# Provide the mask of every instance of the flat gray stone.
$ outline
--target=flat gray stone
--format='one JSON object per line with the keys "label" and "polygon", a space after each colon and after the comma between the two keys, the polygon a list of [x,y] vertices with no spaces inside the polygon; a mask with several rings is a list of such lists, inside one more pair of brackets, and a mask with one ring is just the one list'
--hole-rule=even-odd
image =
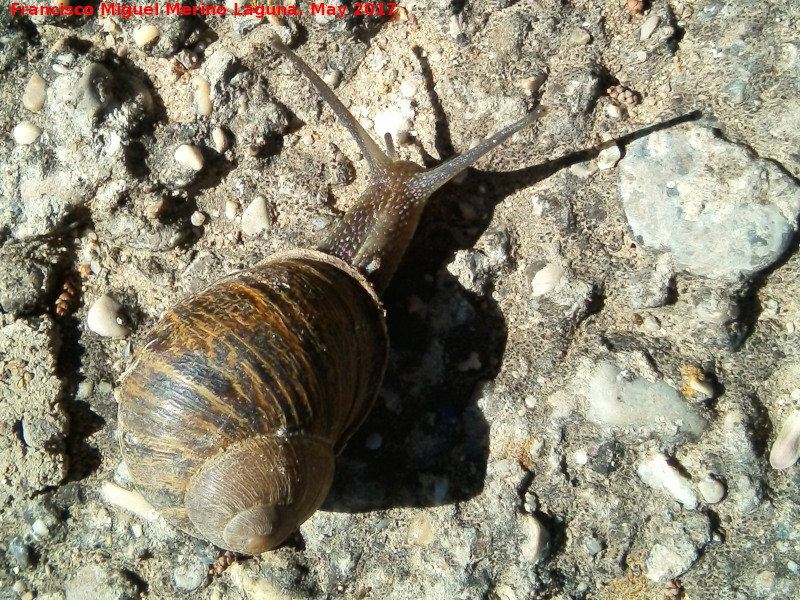
{"label": "flat gray stone", "polygon": [[711,130],[697,125],[689,125],[650,134],[628,145],[626,157],[619,163],[619,193],[627,221],[633,233],[646,248],[670,252],[679,268],[701,276],[730,280],[749,276],[771,265],[783,254],[796,227],[797,216],[800,211],[800,187],[774,163],[755,157],[748,149],[717,138]]}

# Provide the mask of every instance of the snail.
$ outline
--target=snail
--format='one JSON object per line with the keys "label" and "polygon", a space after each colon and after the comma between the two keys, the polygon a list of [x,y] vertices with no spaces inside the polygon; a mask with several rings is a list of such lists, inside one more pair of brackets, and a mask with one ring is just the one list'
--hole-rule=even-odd
{"label": "snail", "polygon": [[166,520],[187,533],[239,554],[257,554],[277,547],[320,507],[332,483],[335,458],[371,409],[381,385],[388,357],[388,338],[379,294],[386,288],[415,231],[427,198],[446,182],[543,113],[540,107],[465,153],[429,170],[409,161],[398,161],[389,135],[385,154],[321,79],[296,55],[275,37],[271,45],[303,73],[356,140],[371,170],[371,182],[356,204],[330,231],[318,249],[279,253],[255,267],[231,274],[180,302],[165,314],[146,337],[122,381],[119,408],[120,445],[133,483]]}

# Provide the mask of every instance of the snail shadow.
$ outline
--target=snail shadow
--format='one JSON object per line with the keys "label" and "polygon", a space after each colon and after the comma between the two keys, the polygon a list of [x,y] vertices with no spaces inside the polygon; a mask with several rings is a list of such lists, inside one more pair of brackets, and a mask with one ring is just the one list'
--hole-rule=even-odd
{"label": "snail shadow", "polygon": [[[505,318],[493,298],[491,286],[479,294],[465,288],[447,269],[457,251],[471,249],[488,229],[496,206],[515,191],[534,185],[564,168],[597,157],[600,147],[581,150],[534,166],[503,173],[471,172],[463,185],[450,184],[431,198],[415,236],[393,281],[383,298],[387,313],[391,350],[384,386],[369,417],[338,459],[333,487],[321,509],[339,512],[366,512],[399,507],[445,505],[467,500],[482,493],[489,453],[489,425],[477,403],[484,387],[500,372],[508,335]],[[619,138],[616,142],[623,146],[652,132],[700,117],[697,112],[661,123]]]}

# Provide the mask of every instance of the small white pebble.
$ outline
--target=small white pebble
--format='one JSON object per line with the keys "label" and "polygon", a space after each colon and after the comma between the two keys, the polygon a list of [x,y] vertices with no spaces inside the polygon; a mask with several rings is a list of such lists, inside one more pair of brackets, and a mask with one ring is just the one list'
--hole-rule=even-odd
{"label": "small white pebble", "polygon": [[588,453],[584,450],[577,450],[573,455],[573,461],[578,465],[583,466],[588,463]]}
{"label": "small white pebble", "polygon": [[661,18],[657,15],[653,14],[648,17],[642,24],[640,32],[640,41],[645,41],[650,37],[657,27]]}
{"label": "small white pebble", "polygon": [[119,303],[108,295],[103,295],[95,301],[89,310],[87,316],[87,325],[91,331],[105,337],[116,337],[114,338],[126,337],[130,332],[129,328],[124,325],[120,315],[120,311],[121,307]]}
{"label": "small white pebble", "polygon": [[206,218],[204,214],[199,211],[195,211],[191,216],[190,220],[191,220],[192,225],[198,227],[202,226],[205,222]]}
{"label": "small white pebble", "polygon": [[257,196],[246,208],[242,215],[242,232],[249,236],[253,236],[270,228],[270,217],[266,200],[263,196]]}
{"label": "small white pebble", "polygon": [[225,206],[225,215],[227,219],[232,220],[236,218],[238,214],[239,206],[237,202],[231,200],[227,200]]}
{"label": "small white pebble", "polygon": [[689,510],[694,510],[698,504],[698,498],[689,480],[685,477],[674,467],[669,464],[666,457],[661,454],[654,454],[640,463],[637,469],[637,473],[645,484],[657,491],[665,491]]}
{"label": "small white pebble", "polygon": [[160,36],[160,32],[158,28],[152,25],[145,25],[140,27],[134,31],[133,36],[134,43],[140,48],[142,48],[152,43]]}
{"label": "small white pebble", "polygon": [[210,85],[208,81],[201,77],[197,77],[194,79],[195,91],[194,97],[197,108],[198,115],[203,116],[209,116],[212,111],[212,104],[210,96]]}
{"label": "small white pebble", "polygon": [[620,119],[622,115],[621,109],[618,105],[614,104],[608,104],[605,109],[606,113],[610,118],[615,119]]}
{"label": "small white pebble", "polygon": [[104,501],[110,504],[124,509],[148,521],[154,521],[158,519],[159,515],[153,506],[138,492],[127,490],[110,482],[105,482],[101,488],[101,495]]}
{"label": "small white pebble", "polygon": [[614,144],[600,151],[596,159],[598,168],[600,170],[607,170],[615,167],[621,158],[621,149],[615,144]]}
{"label": "small white pebble", "polygon": [[532,296],[537,297],[549,293],[557,287],[564,273],[563,269],[556,263],[549,263],[536,273],[531,282]]}
{"label": "small white pebble", "polygon": [[698,483],[698,489],[705,503],[710,504],[716,504],[723,500],[726,492],[724,484],[713,477],[708,476]]}
{"label": "small white pebble", "polygon": [[38,139],[42,132],[42,129],[36,125],[28,121],[23,121],[14,128],[12,134],[16,143],[22,145],[28,145],[33,143]]}
{"label": "small white pebble", "polygon": [[407,98],[411,98],[415,96],[417,92],[417,86],[413,83],[405,79],[400,86],[400,93]]}
{"label": "small white pebble", "polygon": [[536,517],[529,515],[521,517],[522,521],[521,525],[526,538],[521,547],[521,554],[523,558],[534,564],[540,561],[547,553],[549,539],[549,535],[546,529]]}
{"label": "small white pebble", "polygon": [[184,144],[177,148],[174,154],[174,157],[177,162],[193,170],[198,171],[202,170],[204,164],[204,160],[201,152],[196,146]]}
{"label": "small white pebble", "polygon": [[224,131],[221,127],[215,127],[212,133],[212,137],[216,151],[220,153],[225,152],[228,148],[228,138]]}
{"label": "small white pebble", "polygon": [[49,528],[44,521],[40,519],[36,519],[31,526],[31,528],[34,538],[39,541],[40,541],[50,536],[50,532]]}
{"label": "small white pebble", "polygon": [[327,85],[333,89],[336,89],[340,85],[341,81],[342,75],[340,71],[336,69],[324,73],[323,80]]}
{"label": "small white pebble", "polygon": [[27,109],[33,112],[37,112],[41,110],[45,100],[46,82],[38,73],[34,73],[31,77],[25,89],[22,99],[23,106]]}
{"label": "small white pebble", "polygon": [[800,410],[794,410],[786,419],[783,423],[776,439],[772,446],[770,454],[770,463],[773,468],[778,469],[784,469],[793,466],[800,457]]}

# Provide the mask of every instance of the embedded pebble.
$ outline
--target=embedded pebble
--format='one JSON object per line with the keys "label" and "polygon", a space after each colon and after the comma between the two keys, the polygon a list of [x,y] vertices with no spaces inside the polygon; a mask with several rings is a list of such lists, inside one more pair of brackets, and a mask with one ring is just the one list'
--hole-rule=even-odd
{"label": "embedded pebble", "polygon": [[334,69],[324,73],[323,80],[327,85],[333,89],[335,89],[340,85],[342,77],[341,71]]}
{"label": "embedded pebble", "polygon": [[23,121],[14,127],[12,134],[13,138],[17,144],[24,145],[28,145],[33,143],[38,139],[42,132],[42,129],[36,125],[28,121]]}
{"label": "embedded pebble", "polygon": [[33,534],[34,539],[40,541],[47,538],[50,534],[50,530],[46,523],[41,519],[36,519],[31,526],[31,530]]}
{"label": "embedded pebble", "polygon": [[640,31],[640,41],[644,41],[650,38],[650,37],[659,25],[660,19],[659,15],[653,14],[643,21]]}
{"label": "embedded pebble", "polygon": [[419,514],[410,522],[408,529],[407,538],[410,543],[417,546],[427,546],[433,541],[434,537],[433,531],[427,514]]}
{"label": "embedded pebble", "polygon": [[46,92],[46,82],[38,73],[34,73],[26,86],[22,99],[23,106],[30,111],[35,112],[39,112],[44,104]]}
{"label": "embedded pebble", "polygon": [[20,536],[16,536],[9,541],[8,549],[8,553],[21,570],[27,569],[30,565],[30,549],[28,546]]}
{"label": "embedded pebble", "polygon": [[270,229],[271,221],[266,199],[262,196],[256,196],[250,204],[243,211],[241,224],[243,233],[249,236],[253,236]]}
{"label": "embedded pebble", "polygon": [[606,114],[611,118],[616,119],[620,119],[622,115],[622,110],[618,105],[614,104],[608,104],[605,108]]}
{"label": "embedded pebble", "polygon": [[697,486],[705,504],[716,504],[723,500],[726,492],[724,484],[711,476],[707,476],[703,480],[699,482]]}
{"label": "embedded pebble", "polygon": [[197,227],[201,226],[205,223],[206,217],[203,213],[199,211],[194,211],[190,218],[192,225]]}
{"label": "embedded pebble", "polygon": [[406,80],[401,83],[400,88],[400,93],[407,98],[411,98],[415,96],[417,92],[417,86],[413,83],[407,80]]}
{"label": "embedded pebble", "polygon": [[209,82],[201,77],[196,77],[194,81],[195,88],[195,92],[194,96],[198,115],[203,116],[209,116],[212,111],[212,104],[210,96],[210,86]]}
{"label": "embedded pebble", "polygon": [[622,156],[620,148],[615,144],[614,144],[600,151],[596,159],[597,165],[599,170],[607,170],[616,166]]}
{"label": "embedded pebble", "polygon": [[569,45],[576,46],[584,46],[588,44],[591,40],[591,36],[589,32],[582,28],[576,28],[570,33],[567,41]]}
{"label": "embedded pebble", "polygon": [[232,200],[227,200],[225,206],[225,215],[228,220],[233,220],[237,217],[239,208],[239,204]]}
{"label": "embedded pebble", "polygon": [[596,369],[589,382],[587,393],[589,401],[588,414],[589,419],[598,424],[616,427],[636,426],[653,432],[666,430],[666,435],[672,435],[676,432],[698,436],[705,430],[707,423],[683,398],[679,392],[664,382],[654,383],[640,377],[625,376],[616,365],[604,361]]}
{"label": "embedded pebble", "polygon": [[208,580],[208,569],[206,565],[198,559],[195,558],[190,560],[187,564],[178,565],[173,572],[173,579],[177,588],[189,591],[195,590],[201,587]]}
{"label": "embedded pebble", "polygon": [[222,128],[216,126],[212,132],[212,138],[214,145],[216,151],[220,153],[224,152],[228,149],[229,145],[228,137]]}
{"label": "embedded pebble", "polygon": [[665,491],[689,510],[694,510],[698,504],[698,499],[690,481],[685,477],[674,467],[670,465],[667,459],[663,454],[657,453],[642,461],[637,468],[637,472],[644,483],[655,490],[660,491]]}
{"label": "embedded pebble", "polygon": [[196,146],[184,144],[177,148],[174,154],[174,157],[177,162],[195,171],[201,171],[204,165],[204,159],[200,150]]}
{"label": "embedded pebble", "polygon": [[130,332],[129,328],[125,326],[121,316],[121,305],[114,299],[107,295],[103,295],[95,301],[89,310],[87,316],[87,325],[91,331],[105,337],[126,337]]}
{"label": "embedded pebble", "polygon": [[660,544],[655,544],[651,549],[645,562],[645,576],[652,581],[657,582],[669,581],[678,577],[689,569],[698,557],[698,552],[691,540],[686,537],[671,540],[670,545]]}
{"label": "embedded pebble", "polygon": [[140,27],[134,31],[133,36],[134,43],[140,48],[142,48],[152,43],[160,36],[160,32],[158,28],[152,25],[145,25]]}
{"label": "embedded pebble", "polygon": [[554,290],[558,285],[564,273],[563,268],[557,263],[548,263],[535,274],[531,282],[531,290],[534,297],[542,296]]}
{"label": "embedded pebble", "polygon": [[645,247],[671,252],[678,266],[696,275],[733,280],[749,276],[773,264],[789,248],[800,206],[800,186],[774,163],[756,157],[745,148],[716,137],[711,130],[693,124],[655,132],[628,145],[625,158],[619,162],[619,194],[629,228]]}
{"label": "embedded pebble", "polygon": [[531,563],[536,564],[546,556],[548,552],[550,535],[547,530],[541,522],[535,516],[529,515],[520,516],[522,529],[525,535],[525,540],[520,550],[522,557]]}
{"label": "embedded pebble", "polygon": [[159,515],[155,508],[138,492],[127,490],[110,482],[105,482],[101,488],[101,495],[104,501],[112,505],[117,506],[134,514],[148,521],[154,521],[158,519]]}
{"label": "embedded pebble", "polygon": [[778,469],[783,469],[788,468],[794,465],[800,457],[800,410],[795,410],[789,414],[783,423],[779,433],[772,446],[770,454],[770,463],[773,468]]}

